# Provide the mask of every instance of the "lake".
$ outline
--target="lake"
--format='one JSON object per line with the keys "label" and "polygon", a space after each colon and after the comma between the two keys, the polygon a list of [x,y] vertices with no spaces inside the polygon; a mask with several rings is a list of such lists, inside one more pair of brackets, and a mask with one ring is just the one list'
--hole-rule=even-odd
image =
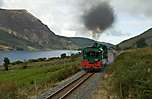
{"label": "lake", "polygon": [[55,50],[53,51],[38,51],[34,52],[24,51],[0,51],[0,64],[4,63],[3,62],[4,57],[8,57],[9,58],[11,62],[19,60],[23,61],[24,60],[34,59],[43,58],[49,58],[56,57],[60,57],[61,54],[66,53],[67,56],[71,55],[73,53],[77,53],[78,51],[71,50],[73,51],[69,50]]}

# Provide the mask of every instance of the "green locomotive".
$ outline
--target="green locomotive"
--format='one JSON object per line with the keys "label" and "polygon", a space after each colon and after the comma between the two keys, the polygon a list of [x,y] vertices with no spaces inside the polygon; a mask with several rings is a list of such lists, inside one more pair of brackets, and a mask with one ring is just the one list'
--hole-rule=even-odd
{"label": "green locomotive", "polygon": [[84,48],[82,50],[83,61],[81,63],[81,67],[86,70],[101,70],[105,65],[107,61],[108,55],[108,50],[107,46],[103,45],[104,44],[94,43],[93,46]]}

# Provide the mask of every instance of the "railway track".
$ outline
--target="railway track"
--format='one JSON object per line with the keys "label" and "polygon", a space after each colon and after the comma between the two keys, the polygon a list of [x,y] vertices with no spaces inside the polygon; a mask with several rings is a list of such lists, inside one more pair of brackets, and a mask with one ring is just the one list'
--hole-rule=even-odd
{"label": "railway track", "polygon": [[85,73],[83,74],[77,79],[66,85],[62,88],[53,93],[46,98],[47,99],[64,99],[69,95],[76,89],[81,85],[92,76],[95,74],[93,73]]}

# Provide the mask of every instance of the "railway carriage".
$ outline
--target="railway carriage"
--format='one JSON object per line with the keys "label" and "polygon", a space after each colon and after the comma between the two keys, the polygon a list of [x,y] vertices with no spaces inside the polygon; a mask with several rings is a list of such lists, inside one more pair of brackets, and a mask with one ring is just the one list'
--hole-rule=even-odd
{"label": "railway carriage", "polygon": [[96,43],[94,44],[92,45],[94,46],[83,48],[82,51],[82,55],[83,59],[81,63],[82,70],[83,69],[87,71],[91,71],[94,70],[92,71],[98,70],[98,71],[102,69],[106,64],[108,56],[107,57],[108,50],[106,46],[102,44]]}

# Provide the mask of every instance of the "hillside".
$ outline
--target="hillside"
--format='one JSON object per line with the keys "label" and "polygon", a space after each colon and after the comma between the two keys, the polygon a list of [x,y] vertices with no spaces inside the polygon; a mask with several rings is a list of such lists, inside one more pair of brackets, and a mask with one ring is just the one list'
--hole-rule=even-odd
{"label": "hillside", "polygon": [[141,34],[137,36],[124,41],[119,44],[118,43],[118,47],[122,49],[135,48],[150,47],[152,47],[152,28],[148,30]]}
{"label": "hillside", "polygon": [[2,30],[0,30],[0,39],[1,51],[3,49],[4,50],[8,50],[15,49],[20,50],[27,49],[31,47],[32,49],[32,47],[35,48],[33,47],[37,48],[41,48],[41,46],[35,43],[29,42],[31,41],[25,40],[23,39],[10,34]]}
{"label": "hillside", "polygon": [[[70,40],[75,44],[80,47],[86,47],[92,45],[95,41],[91,39],[79,37],[71,37]],[[114,45],[109,43],[101,42],[97,42],[103,44],[110,48],[111,47],[115,46]]]}
{"label": "hillside", "polygon": [[55,35],[48,27],[48,26],[44,24],[37,18],[25,10],[12,10],[0,9],[0,46],[0,50],[6,50],[4,49],[10,50],[8,49],[23,50],[34,50],[41,49],[45,50],[52,49],[77,49],[82,47],[87,46],[93,43],[94,43],[94,41],[90,39],[84,38],[74,38],[76,37],[71,38]]}

